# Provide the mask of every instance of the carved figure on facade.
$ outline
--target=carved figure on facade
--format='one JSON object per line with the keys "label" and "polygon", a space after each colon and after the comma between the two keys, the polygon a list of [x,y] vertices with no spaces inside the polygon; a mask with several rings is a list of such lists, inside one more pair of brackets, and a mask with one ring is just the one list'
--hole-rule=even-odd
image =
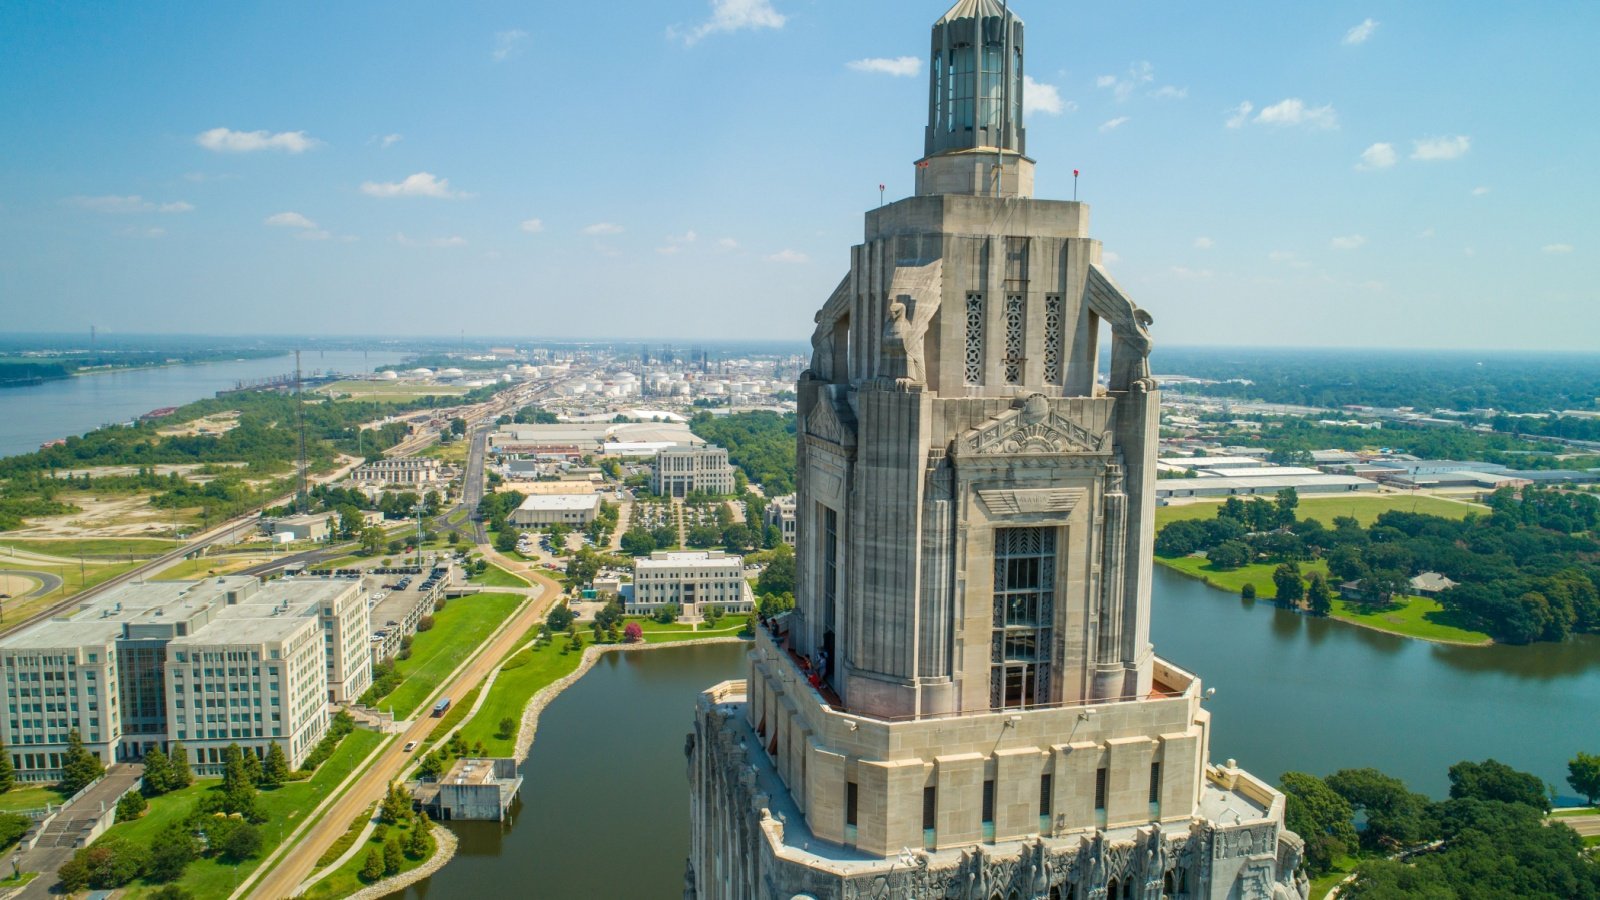
{"label": "carved figure on facade", "polygon": [[847,317],[851,298],[850,289],[851,277],[847,274],[814,317],[815,327],[811,339],[813,351],[810,372],[814,379],[829,382],[835,381],[843,374],[834,371],[837,347],[835,337],[841,321]]}
{"label": "carved figure on facade", "polygon": [[977,455],[1007,455],[1031,453],[1105,453],[1110,451],[1113,435],[1109,432],[1095,433],[1076,421],[1051,411],[1049,399],[1038,393],[1020,399],[1020,405],[990,420],[967,434],[954,445],[959,453]]}
{"label": "carved figure on facade", "polygon": [[1090,311],[1111,325],[1113,341],[1109,385],[1111,391],[1148,390],[1153,389],[1148,360],[1152,345],[1149,329],[1154,319],[1148,312],[1136,306],[1102,267],[1093,264],[1084,290]]}

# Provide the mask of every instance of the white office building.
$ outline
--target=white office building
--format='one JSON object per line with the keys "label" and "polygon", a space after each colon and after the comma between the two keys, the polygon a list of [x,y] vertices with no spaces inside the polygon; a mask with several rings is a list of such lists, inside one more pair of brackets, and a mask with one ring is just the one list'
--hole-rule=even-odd
{"label": "white office building", "polygon": [[709,606],[719,605],[728,613],[752,612],[754,606],[753,593],[745,577],[742,557],[718,551],[659,551],[634,560],[633,595],[626,605],[627,614],[651,615],[663,606],[678,604],[683,618],[699,618]]}

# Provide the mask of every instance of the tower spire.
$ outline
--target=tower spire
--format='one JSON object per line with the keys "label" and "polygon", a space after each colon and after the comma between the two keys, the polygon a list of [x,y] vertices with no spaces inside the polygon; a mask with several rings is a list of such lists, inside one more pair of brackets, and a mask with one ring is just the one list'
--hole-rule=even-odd
{"label": "tower spire", "polygon": [[917,194],[973,194],[1000,197],[1031,197],[1032,163],[1026,156],[1026,133],[1023,123],[1025,32],[1023,21],[1010,10],[1008,0],[960,0],[933,24],[931,35],[928,116],[923,159],[917,165]]}

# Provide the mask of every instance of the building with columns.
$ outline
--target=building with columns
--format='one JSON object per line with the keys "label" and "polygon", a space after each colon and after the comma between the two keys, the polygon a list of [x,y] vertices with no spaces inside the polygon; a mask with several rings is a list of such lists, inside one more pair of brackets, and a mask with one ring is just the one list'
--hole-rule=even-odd
{"label": "building with columns", "polygon": [[745,679],[716,685],[701,696],[688,749],[693,824],[686,899],[879,897],[1274,900],[1305,897],[1300,838],[1283,828],[1284,796],[1234,765],[1209,762],[1210,718],[1199,677],[1156,655],[1149,636],[1159,394],[1148,370],[1152,320],[1107,273],[1083,203],[1035,199],[1022,119],[1024,23],[999,0],[961,0],[933,26],[925,155],[916,164],[916,194],[867,213],[864,242],[852,249],[850,270],[816,316],[811,367],[798,381],[797,608],[759,628]]}

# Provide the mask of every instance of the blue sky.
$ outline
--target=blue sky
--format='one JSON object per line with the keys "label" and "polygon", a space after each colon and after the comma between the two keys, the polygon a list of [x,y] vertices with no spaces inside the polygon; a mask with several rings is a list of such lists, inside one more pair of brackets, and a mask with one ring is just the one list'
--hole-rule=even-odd
{"label": "blue sky", "polygon": [[[927,33],[944,0],[597,0],[591,3],[224,3],[52,4],[0,1],[0,303],[8,331],[358,333],[805,339],[813,312],[842,274],[881,181],[891,199],[908,194],[925,118]],[[1114,273],[1154,316],[1163,343],[1591,349],[1599,346],[1600,106],[1599,3],[1077,3],[1017,0],[1029,37],[1029,154],[1039,161],[1038,196],[1070,199],[1074,167]]]}

